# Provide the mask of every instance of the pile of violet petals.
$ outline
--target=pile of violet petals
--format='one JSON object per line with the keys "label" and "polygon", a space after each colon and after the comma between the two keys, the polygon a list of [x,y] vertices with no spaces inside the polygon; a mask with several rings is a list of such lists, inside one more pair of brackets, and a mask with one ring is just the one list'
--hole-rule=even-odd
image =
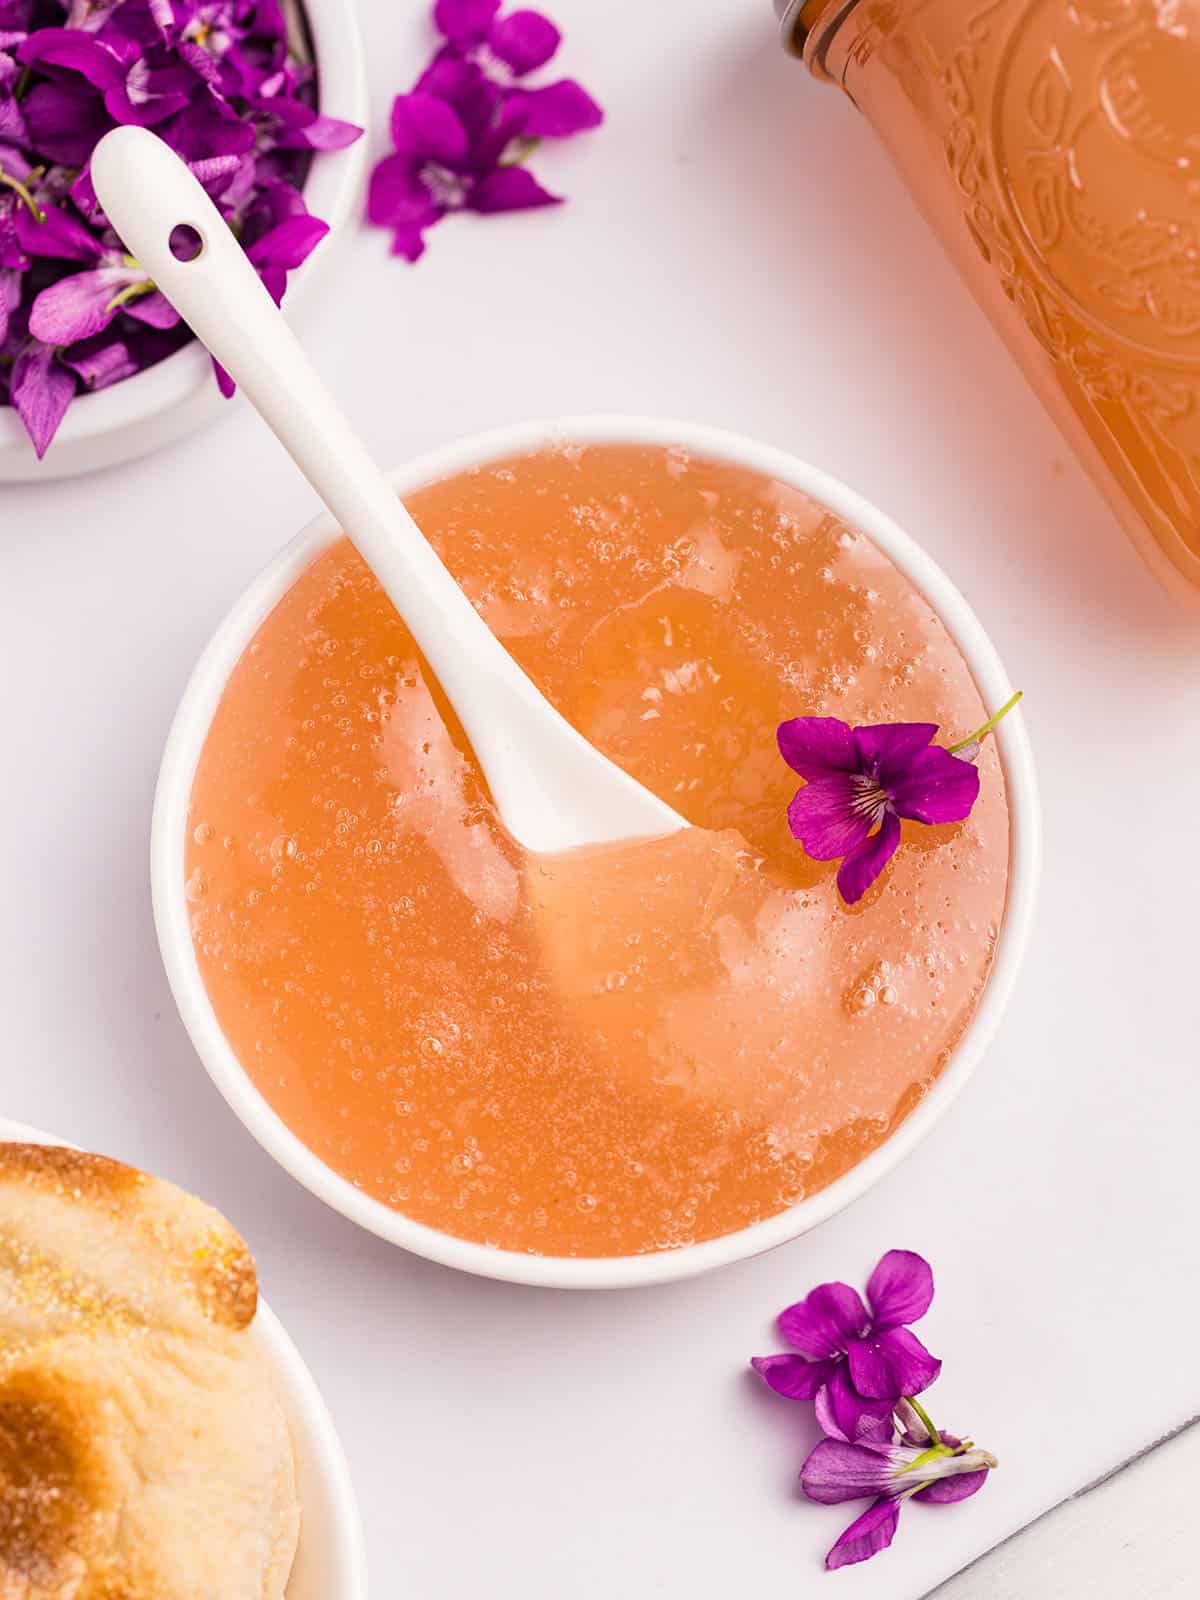
{"label": "pile of violet petals", "polygon": [[110,385],[153,365],[188,341],[190,332],[134,259],[126,254],[100,209],[88,175],[91,152],[102,134],[121,123],[150,127],[184,158],[233,228],[278,303],[290,272],[304,261],[329,228],[306,209],[301,189],[314,153],[342,148],[359,138],[363,130],[316,111],[316,82],[302,18],[290,0],[0,0],[0,402],[16,408],[39,456],[44,455],[76,394]]}

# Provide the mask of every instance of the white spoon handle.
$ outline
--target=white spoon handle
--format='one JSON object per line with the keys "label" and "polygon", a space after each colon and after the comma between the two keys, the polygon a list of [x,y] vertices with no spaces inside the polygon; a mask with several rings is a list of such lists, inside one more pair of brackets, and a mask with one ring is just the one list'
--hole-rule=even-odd
{"label": "white spoon handle", "polygon": [[[587,842],[674,831],[684,821],[588,744],[548,703],[491,632],[418,528],[350,425],[293,335],[234,235],[193,174],[165,143],[148,130],[127,125],[105,135],[92,154],[91,175],[99,201],[121,239],[194,332],[245,393],[353,541],[403,619],[459,716],[509,830],[530,849],[555,850]],[[178,260],[169,246],[174,228],[193,227],[202,243],[192,260]]]}
{"label": "white spoon handle", "polygon": [[[198,337],[242,389],[360,550],[456,704],[460,700],[448,678],[456,649],[467,662],[482,651],[493,658],[496,670],[517,668],[466,599],[368,453],[280,313],[245,252],[196,178],[165,143],[147,130],[129,125],[111,132],[96,146],[91,174],[99,200],[121,239]],[[181,261],[170,251],[171,232],[182,224],[197,230],[202,245],[193,260]],[[447,647],[447,629],[460,636]]]}

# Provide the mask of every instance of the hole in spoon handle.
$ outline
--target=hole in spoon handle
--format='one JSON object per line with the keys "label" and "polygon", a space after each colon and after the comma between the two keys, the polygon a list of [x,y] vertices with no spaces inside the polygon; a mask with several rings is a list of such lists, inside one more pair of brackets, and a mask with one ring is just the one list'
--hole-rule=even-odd
{"label": "hole in spoon handle", "polygon": [[171,254],[180,263],[187,264],[197,259],[206,249],[206,241],[202,231],[191,223],[178,223],[170,231],[168,243]]}

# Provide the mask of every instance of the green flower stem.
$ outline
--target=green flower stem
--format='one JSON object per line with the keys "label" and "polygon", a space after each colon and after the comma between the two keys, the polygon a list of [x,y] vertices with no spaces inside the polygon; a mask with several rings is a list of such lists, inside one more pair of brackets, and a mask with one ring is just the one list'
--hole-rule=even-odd
{"label": "green flower stem", "polygon": [[931,1443],[940,1443],[940,1435],[928,1414],[914,1396],[906,1396],[907,1403],[911,1406],[927,1430]]}
{"label": "green flower stem", "polygon": [[1023,697],[1023,691],[1017,691],[995,714],[979,728],[947,749],[952,755],[972,744],[980,742],[1018,703]]}
{"label": "green flower stem", "polygon": [[45,212],[40,208],[29,189],[18,179],[5,171],[0,164],[0,183],[14,191],[27,207],[35,220],[40,224],[45,222],[46,218]]}
{"label": "green flower stem", "polygon": [[130,284],[116,294],[108,303],[104,310],[110,312],[116,310],[122,305],[132,300],[146,295],[155,292],[156,286],[151,280],[147,279],[141,282]]}

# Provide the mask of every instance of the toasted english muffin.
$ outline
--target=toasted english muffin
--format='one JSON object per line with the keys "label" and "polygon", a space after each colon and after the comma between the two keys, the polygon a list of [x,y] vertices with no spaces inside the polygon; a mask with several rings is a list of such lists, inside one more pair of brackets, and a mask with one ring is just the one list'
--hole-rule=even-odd
{"label": "toasted english muffin", "polygon": [[257,1308],[257,1283],[252,1257],[236,1232],[217,1212],[173,1186],[108,1159],[55,1147],[0,1143],[0,1595],[6,1600],[282,1600],[296,1550],[299,1522],[291,1441],[268,1371],[246,1334]]}

